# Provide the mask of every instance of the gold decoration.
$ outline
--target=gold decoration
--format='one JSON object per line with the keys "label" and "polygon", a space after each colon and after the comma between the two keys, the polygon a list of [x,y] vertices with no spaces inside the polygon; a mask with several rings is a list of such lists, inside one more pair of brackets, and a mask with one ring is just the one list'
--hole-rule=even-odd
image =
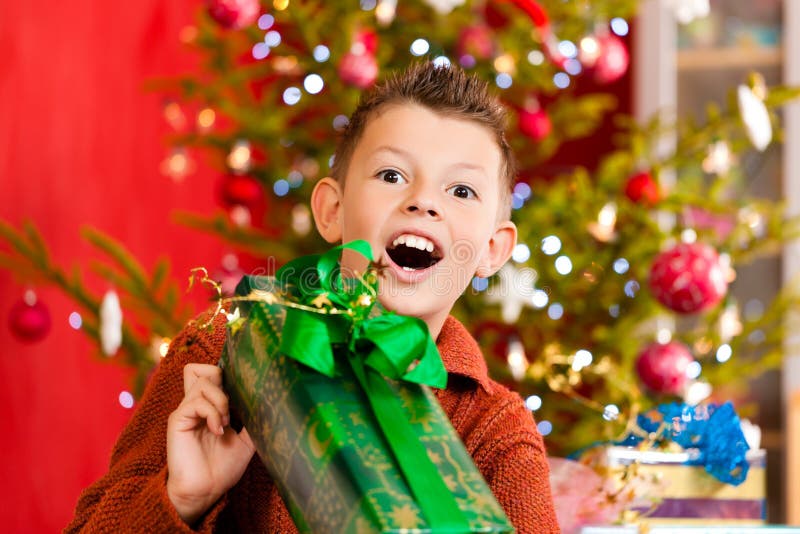
{"label": "gold decoration", "polygon": [[328,308],[332,306],[332,303],[328,297],[326,292],[321,294],[314,298],[311,302],[315,307],[320,308]]}
{"label": "gold decoration", "polygon": [[395,524],[400,528],[406,528],[410,529],[419,527],[421,525],[421,521],[417,511],[410,505],[406,504],[401,507],[394,506],[390,514]]}

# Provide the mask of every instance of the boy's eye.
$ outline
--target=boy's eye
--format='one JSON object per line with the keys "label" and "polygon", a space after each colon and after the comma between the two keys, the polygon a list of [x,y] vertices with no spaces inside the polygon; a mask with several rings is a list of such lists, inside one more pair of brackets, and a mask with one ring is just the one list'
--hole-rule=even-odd
{"label": "boy's eye", "polygon": [[399,183],[405,183],[406,181],[404,177],[397,171],[393,169],[389,169],[378,172],[377,177],[385,182],[394,184]]}
{"label": "boy's eye", "polygon": [[466,199],[472,199],[477,197],[476,192],[471,188],[467,186],[463,185],[457,185],[450,187],[447,191],[451,194],[459,198]]}

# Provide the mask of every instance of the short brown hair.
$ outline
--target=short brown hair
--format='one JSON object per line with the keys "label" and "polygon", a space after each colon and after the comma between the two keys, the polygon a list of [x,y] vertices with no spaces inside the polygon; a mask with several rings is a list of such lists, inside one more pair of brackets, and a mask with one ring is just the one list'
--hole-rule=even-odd
{"label": "short brown hair", "polygon": [[422,105],[430,110],[443,115],[475,122],[488,128],[493,134],[501,152],[500,215],[503,219],[509,219],[511,208],[511,191],[516,175],[516,164],[514,156],[505,134],[505,124],[506,110],[497,97],[490,93],[487,83],[475,75],[468,75],[461,68],[453,66],[437,66],[429,61],[412,64],[406,69],[393,75],[363,94],[343,133],[336,150],[332,167],[332,177],[343,184],[352,155],[369,121],[379,109],[390,104],[407,103]]}

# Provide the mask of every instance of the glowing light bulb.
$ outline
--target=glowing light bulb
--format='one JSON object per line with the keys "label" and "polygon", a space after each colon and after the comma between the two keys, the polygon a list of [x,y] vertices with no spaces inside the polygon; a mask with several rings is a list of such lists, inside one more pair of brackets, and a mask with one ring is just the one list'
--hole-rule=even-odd
{"label": "glowing light bulb", "polygon": [[167,353],[168,353],[171,341],[169,338],[163,338],[160,344],[159,345],[159,353],[161,357],[166,357]]}
{"label": "glowing light bulb", "polygon": [[76,330],[80,329],[82,325],[82,317],[78,312],[74,311],[70,313],[68,318],[68,322],[71,327]]}
{"label": "glowing light bulb", "polygon": [[421,56],[425,54],[430,50],[430,46],[427,40],[419,38],[412,42],[410,49],[411,54],[415,56]]}
{"label": "glowing light bulb", "polygon": [[521,342],[517,339],[512,339],[509,343],[507,357],[507,361],[509,369],[513,378],[518,381],[523,379],[526,371],[529,364],[525,355],[524,348]]}
{"label": "glowing light bulb", "polygon": [[579,371],[588,366],[592,363],[593,359],[592,353],[584,349],[579,349],[575,354],[573,358],[572,369],[576,371]]}
{"label": "glowing light bulb", "polygon": [[264,14],[259,17],[258,21],[258,25],[259,29],[263,30],[267,30],[273,26],[275,20],[273,16],[269,14]]}
{"label": "glowing light bulb", "polygon": [[183,147],[175,147],[167,157],[161,162],[160,169],[163,175],[171,177],[176,182],[182,181],[186,176],[194,171],[194,163]]}
{"label": "glowing light bulb", "polygon": [[527,58],[528,62],[533,65],[538,66],[544,62],[545,58],[544,54],[538,50],[533,50],[528,53]]}
{"label": "glowing light bulb", "polygon": [[309,74],[304,80],[304,87],[308,93],[313,94],[317,94],[322,91],[324,86],[324,82],[321,76],[317,74]]}
{"label": "glowing light bulb", "polygon": [[203,108],[198,114],[197,119],[197,123],[198,129],[204,132],[209,130],[215,123],[216,115],[214,110],[210,108]]}
{"label": "glowing light bulb", "polygon": [[329,48],[324,45],[317,45],[313,51],[313,56],[316,61],[320,63],[327,61],[330,57],[330,52]]}
{"label": "glowing light bulb", "polygon": [[512,260],[518,263],[523,263],[530,258],[530,250],[528,246],[523,243],[518,243],[515,247],[512,253]]}
{"label": "glowing light bulb", "polygon": [[227,160],[228,167],[234,172],[241,174],[245,173],[250,169],[251,161],[251,152],[250,143],[245,140],[237,140],[228,155]]}
{"label": "glowing light bulb", "polygon": [[526,407],[531,411],[535,411],[539,409],[542,405],[542,398],[536,395],[532,395],[526,398],[525,403]]}
{"label": "glowing light bulb", "polygon": [[620,414],[620,410],[617,406],[613,404],[609,404],[604,407],[603,416],[606,421],[613,421],[617,420]]}
{"label": "glowing light bulb", "polygon": [[499,73],[505,73],[512,74],[515,70],[515,62],[513,57],[509,54],[502,54],[494,59],[493,65],[495,70]]}
{"label": "glowing light bulb", "polygon": [[164,107],[163,111],[165,119],[170,126],[176,130],[183,130],[186,126],[186,118],[179,104],[173,101],[169,101]]}
{"label": "glowing light bulb", "polygon": [[380,0],[375,10],[375,16],[379,25],[383,26],[387,26],[392,23],[395,17],[397,0]]}
{"label": "glowing light bulb", "polygon": [[549,299],[549,295],[544,291],[540,289],[536,289],[533,293],[531,299],[532,304],[535,308],[539,309],[543,308],[548,305]]}
{"label": "glowing light bulb", "polygon": [[571,261],[568,256],[563,255],[558,257],[555,261],[555,267],[557,272],[562,275],[568,275],[572,270],[573,266]]}
{"label": "glowing light bulb", "polygon": [[129,409],[133,407],[134,403],[133,397],[131,393],[127,391],[122,391],[119,395],[118,399],[120,404],[123,408]]}
{"label": "glowing light bulb", "polygon": [[558,237],[554,235],[546,236],[542,241],[541,250],[547,255],[553,255],[559,252],[562,246],[561,241]]}
{"label": "glowing light bulb", "polygon": [[721,363],[727,362],[731,358],[732,354],[732,349],[730,345],[726,343],[721,345],[717,350],[715,356],[716,360]]}

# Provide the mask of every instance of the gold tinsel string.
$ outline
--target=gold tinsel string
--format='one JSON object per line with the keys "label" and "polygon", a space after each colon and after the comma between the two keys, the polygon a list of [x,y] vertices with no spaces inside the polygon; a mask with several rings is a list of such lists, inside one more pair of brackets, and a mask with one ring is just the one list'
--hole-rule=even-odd
{"label": "gold tinsel string", "polygon": [[286,307],[293,308],[313,313],[329,315],[343,315],[356,316],[355,308],[365,308],[371,306],[378,295],[372,286],[367,282],[366,277],[374,275],[375,270],[371,265],[363,275],[356,272],[354,278],[372,295],[362,295],[350,302],[351,308],[341,309],[334,306],[325,293],[318,294],[312,301],[313,306],[306,305],[286,298],[274,292],[256,289],[252,290],[245,296],[224,297],[220,283],[210,277],[205,267],[195,267],[190,270],[189,282],[187,292],[191,290],[197,278],[199,278],[199,283],[212,287],[216,293],[216,306],[215,310],[209,319],[200,325],[201,328],[206,328],[211,325],[216,317],[221,313],[226,313],[225,306],[235,302],[262,302],[270,305],[277,304]]}

